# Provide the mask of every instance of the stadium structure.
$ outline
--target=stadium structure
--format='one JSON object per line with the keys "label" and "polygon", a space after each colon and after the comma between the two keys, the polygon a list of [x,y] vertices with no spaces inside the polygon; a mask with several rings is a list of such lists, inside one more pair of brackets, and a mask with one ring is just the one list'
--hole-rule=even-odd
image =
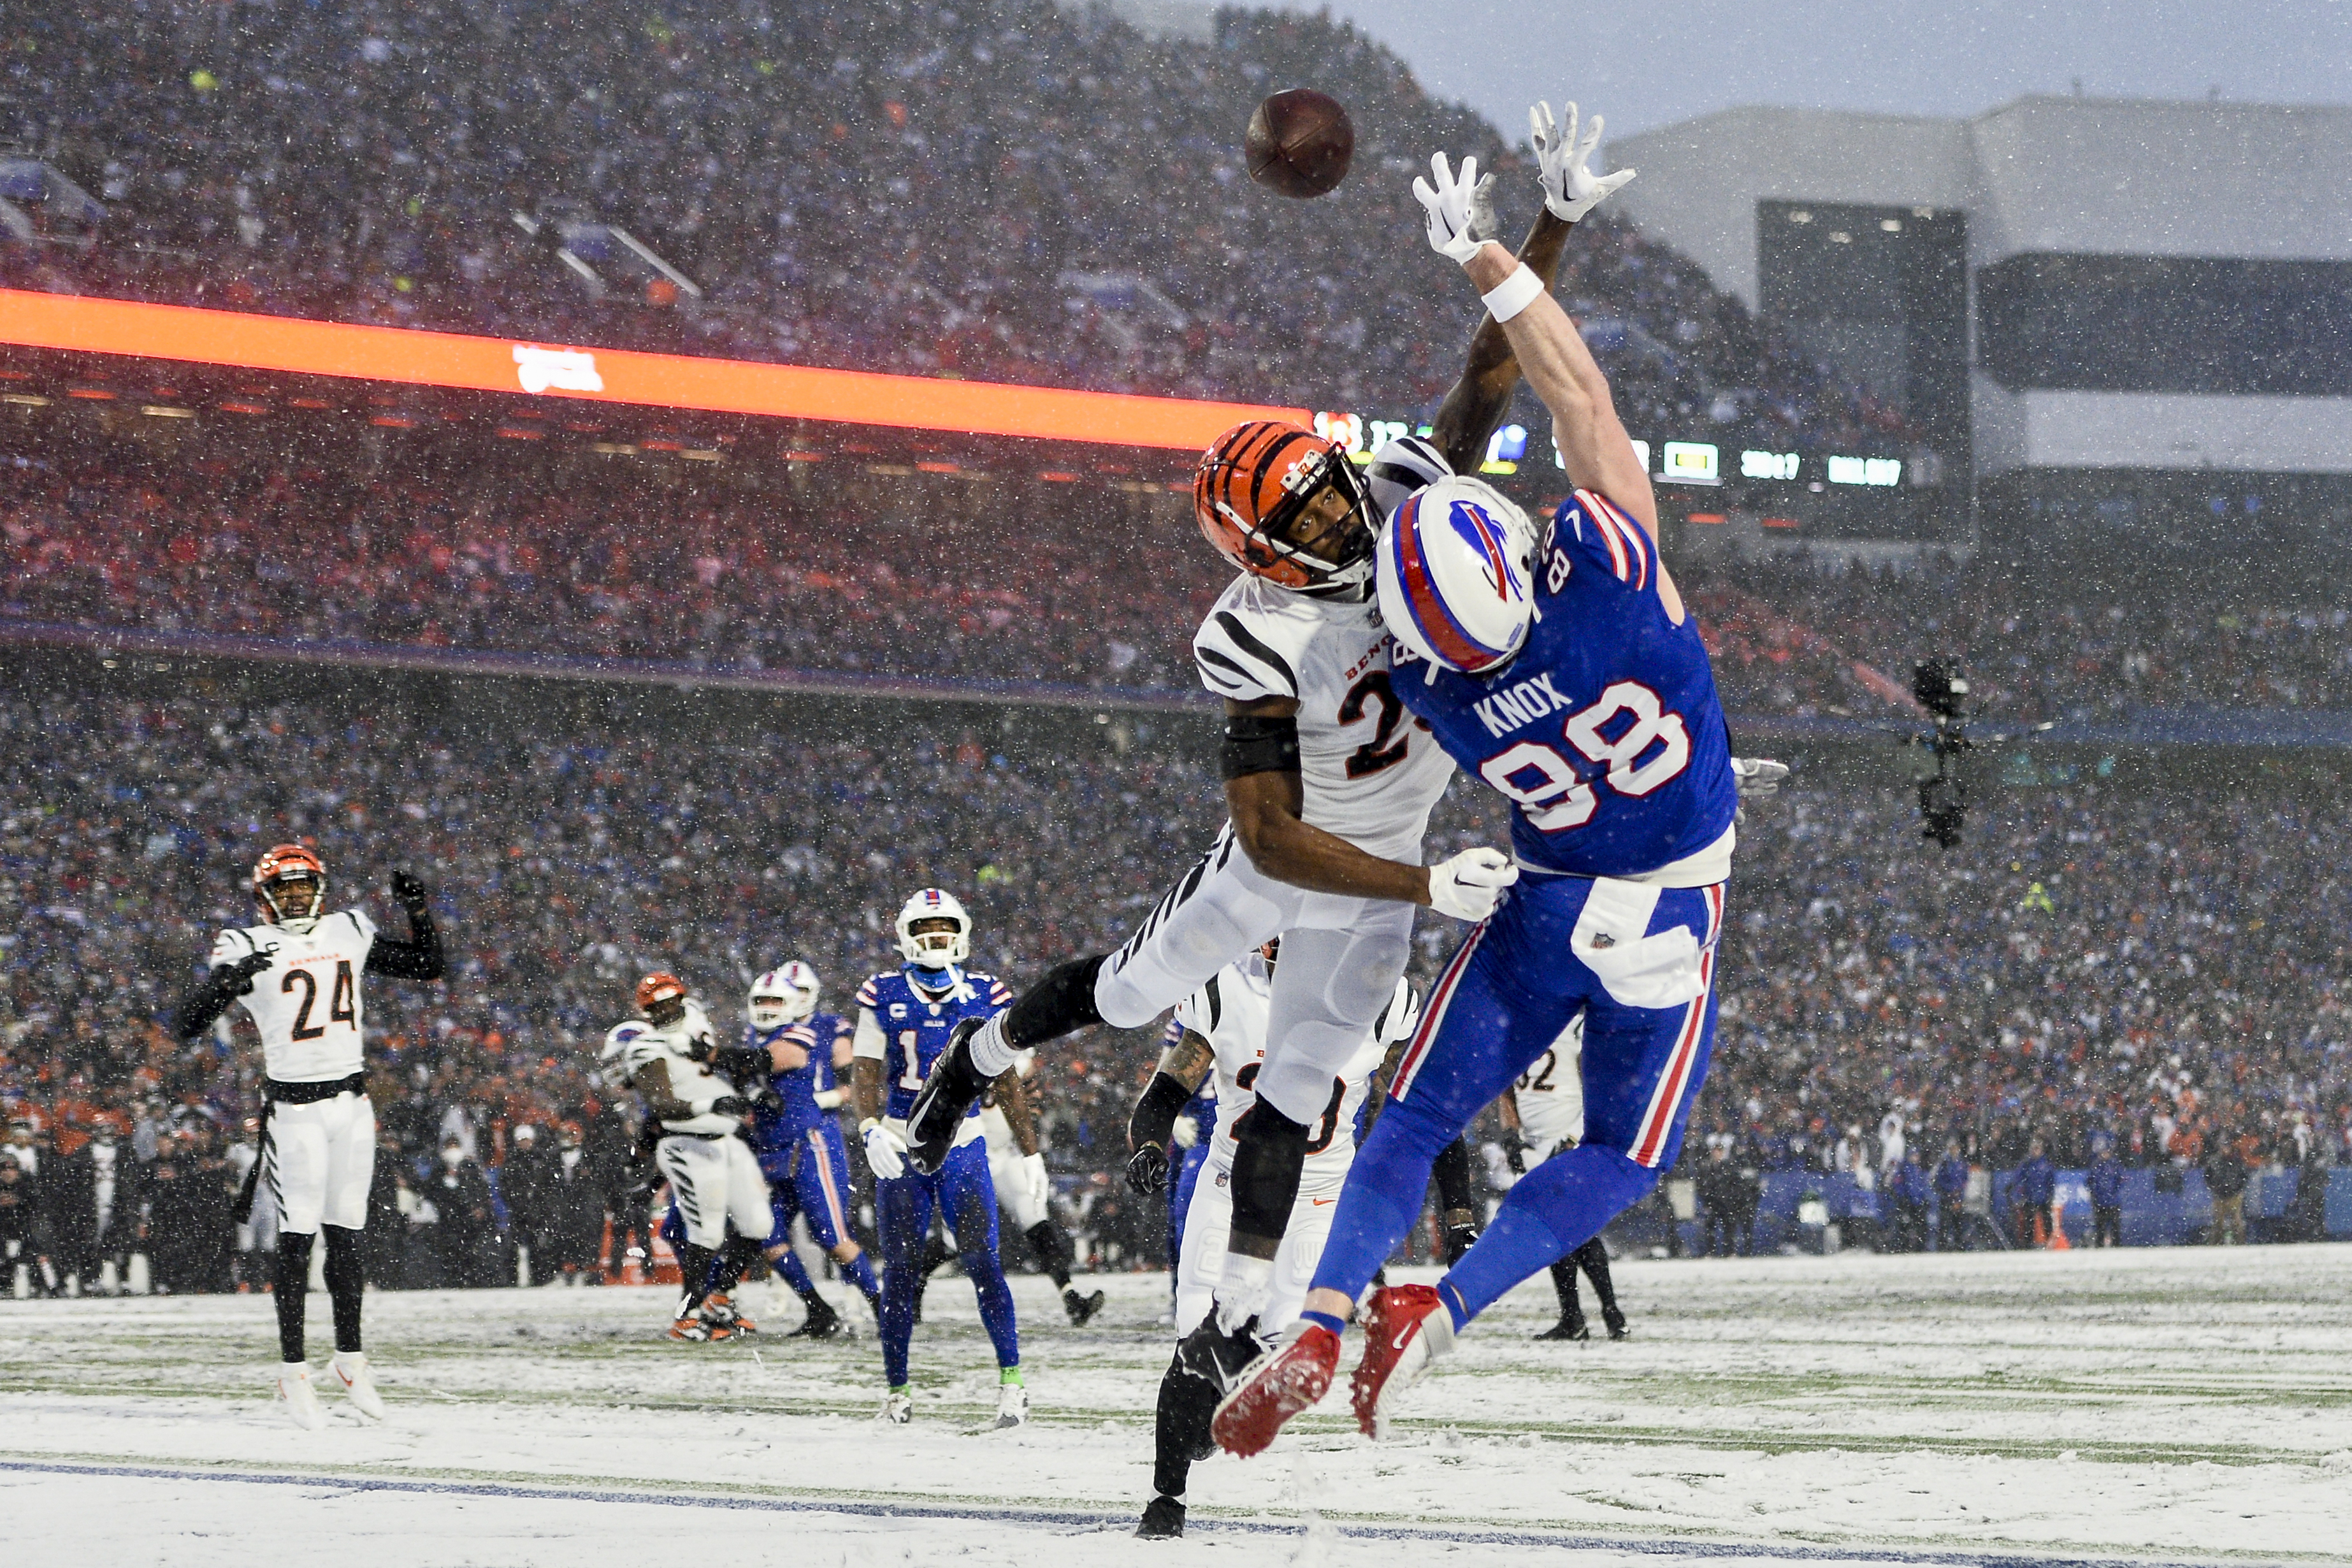
{"label": "stadium structure", "polygon": [[1624,207],[1643,229],[1696,260],[1712,278],[1905,413],[1924,441],[1903,479],[1916,493],[1916,537],[1956,541],[1971,523],[1990,541],[2039,537],[2122,548],[2265,536],[2292,548],[2340,542],[2352,512],[2352,197],[2338,176],[2352,140],[2352,110],[2333,107],[2028,97],[1966,120],[1745,106],[1615,141],[1607,151],[1616,165],[1640,169]]}

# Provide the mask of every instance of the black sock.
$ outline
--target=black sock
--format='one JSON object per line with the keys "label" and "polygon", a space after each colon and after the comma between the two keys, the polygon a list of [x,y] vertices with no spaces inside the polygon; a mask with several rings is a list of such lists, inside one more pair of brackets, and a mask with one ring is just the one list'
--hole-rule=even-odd
{"label": "black sock", "polygon": [[365,1273],[362,1235],[359,1230],[326,1225],[323,1228],[326,1243],[325,1281],[331,1298],[337,1352],[356,1354],[363,1350],[362,1336],[362,1311]]}
{"label": "black sock", "polygon": [[279,1332],[281,1361],[288,1363],[305,1361],[305,1320],[309,1270],[315,1239],[312,1234],[281,1231],[279,1235],[275,1291],[275,1304]]}
{"label": "black sock", "polygon": [[1210,1427],[1218,1397],[1209,1384],[1182,1369],[1181,1359],[1172,1358],[1159,1391],[1155,1428],[1154,1489],[1160,1494],[1178,1500],[1185,1496],[1191,1463],[1210,1449]]}
{"label": "black sock", "polygon": [[1604,1313],[1615,1311],[1616,1303],[1608,1254],[1600,1238],[1596,1235],[1571,1255],[1573,1262],[1581,1268],[1593,1285]]}
{"label": "black sock", "polygon": [[1082,1028],[1104,1022],[1094,1001],[1095,978],[1107,956],[1098,956],[1068,961],[1055,967],[1021,996],[1004,1016],[1004,1032],[1008,1042],[1020,1049],[1034,1048]]}
{"label": "black sock", "polygon": [[1059,1289],[1066,1291],[1070,1289],[1071,1278],[1067,1263],[1066,1242],[1051,1219],[1042,1219],[1024,1233],[1039,1261]]}
{"label": "black sock", "polygon": [[1575,1263],[1570,1259],[1562,1259],[1550,1265],[1550,1273],[1564,1320],[1581,1317],[1581,1310],[1576,1282]]}
{"label": "black sock", "polygon": [[677,1315],[683,1317],[692,1313],[709,1292],[714,1255],[711,1250],[688,1241],[680,1241],[677,1249],[684,1291]]}
{"label": "black sock", "polygon": [[764,1257],[765,1241],[753,1240],[740,1237],[730,1237],[720,1251],[719,1268],[711,1279],[710,1293],[724,1294],[731,1291],[748,1269]]}

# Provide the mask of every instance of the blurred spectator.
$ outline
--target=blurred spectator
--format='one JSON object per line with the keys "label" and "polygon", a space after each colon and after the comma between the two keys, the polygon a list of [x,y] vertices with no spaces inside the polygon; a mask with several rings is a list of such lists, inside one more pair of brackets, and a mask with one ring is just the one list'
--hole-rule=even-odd
{"label": "blurred spectator", "polygon": [[555,1150],[541,1146],[539,1128],[526,1122],[512,1129],[509,1151],[499,1168],[499,1190],[509,1217],[514,1242],[522,1250],[525,1273],[519,1281],[522,1284],[546,1283],[555,1276],[556,1189],[558,1168]]}
{"label": "blurred spectator", "polygon": [[2045,1154],[2043,1140],[2037,1136],[2030,1140],[2024,1163],[2017,1169],[2011,1194],[2014,1215],[2013,1228],[2016,1244],[2021,1247],[2042,1247],[2049,1245],[2053,1220],[2053,1207],[2055,1196],[2056,1169]]}
{"label": "blurred spectator", "polygon": [[2094,1247],[2121,1246],[2121,1203],[2124,1170],[2113,1153],[2111,1143],[2104,1138],[2097,1142],[2096,1155],[2084,1176],[2094,1215]]}
{"label": "blurred spectator", "polygon": [[502,1277],[499,1228],[492,1193],[485,1174],[456,1135],[446,1138],[440,1151],[440,1166],[425,1184],[437,1219],[433,1228],[433,1248],[440,1282],[445,1288],[487,1288],[510,1282]]}
{"label": "blurred spectator", "polygon": [[[560,1130],[560,1145],[549,1175],[546,1231],[548,1250],[545,1281],[575,1284],[602,1282],[597,1268],[605,1214],[604,1189],[606,1178],[586,1149],[583,1129],[576,1122],[565,1121]],[[534,1275],[542,1275],[538,1264],[534,1264]]]}
{"label": "blurred spectator", "polygon": [[2208,1239],[2214,1245],[2240,1245],[2245,1241],[2244,1196],[2250,1184],[2251,1171],[2240,1150],[2226,1141],[2215,1144],[2202,1162],[2202,1171],[2211,1203],[2211,1218]]}

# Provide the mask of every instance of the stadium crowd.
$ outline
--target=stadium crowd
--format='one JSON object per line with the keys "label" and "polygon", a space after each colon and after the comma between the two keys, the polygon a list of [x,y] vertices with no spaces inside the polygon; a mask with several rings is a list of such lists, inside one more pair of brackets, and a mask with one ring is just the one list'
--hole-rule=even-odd
{"label": "stadium crowd", "polygon": [[[1534,181],[1490,125],[1423,92],[1399,58],[1328,16],[1222,10],[1214,44],[1149,37],[1101,12],[1036,0],[793,6],[688,0],[643,15],[533,0],[320,7],[291,0],[241,0],[227,7],[53,5],[23,12],[0,31],[12,58],[0,137],[37,151],[104,213],[53,191],[24,203],[44,231],[23,242],[0,230],[0,285],[790,362],[1355,408],[1409,417],[1451,382],[1472,316],[1399,282],[1433,275],[1405,184],[1439,148],[1505,170],[1507,221],[1532,216]],[[1724,440],[1781,449],[1903,450],[1900,418],[1754,320],[1687,262],[1603,215],[1590,221],[1562,276],[1560,296],[1599,321],[1627,417],[1713,424]],[[1352,107],[1356,174],[1326,200],[1291,203],[1252,186],[1242,165],[1241,130],[1265,92],[1304,81]],[[594,289],[556,253],[562,222],[620,225],[683,272],[688,290],[593,231],[572,240],[602,273]]]}
{"label": "stadium crowd", "polygon": [[[1215,825],[1213,771],[1166,748],[1045,760],[1003,756],[975,737],[911,730],[854,745],[669,727],[425,717],[299,700],[246,709],[193,694],[164,700],[18,683],[0,696],[0,745],[26,762],[0,781],[0,1100],[14,1128],[0,1170],[0,1242],[40,1243],[83,1265],[146,1234],[156,1281],[177,1290],[225,1286],[235,1266],[226,1201],[248,1156],[257,1063],[231,1033],[180,1046],[160,1021],[220,925],[250,920],[241,880],[257,849],[289,835],[313,841],[331,868],[331,901],[384,906],[384,879],[405,865],[435,885],[452,973],[435,988],[371,981],[372,1061],[385,1145],[377,1196],[384,1279],[480,1283],[512,1277],[501,1249],[528,1236],[543,1275],[582,1258],[619,1197],[632,1101],[598,1075],[594,1050],[645,968],[678,968],[730,1023],[750,975],[791,955],[816,963],[837,1008],[865,972],[893,962],[887,919],[912,887],[939,882],[970,901],[978,923],[975,963],[1020,983],[1058,955],[1108,946]],[[1974,1160],[2007,1168],[2042,1145],[2061,1164],[2105,1149],[2135,1166],[2352,1158],[2352,1068],[2343,983],[2348,890],[2341,877],[2280,874],[2319,866],[2349,826],[2341,802],[2225,782],[2205,789],[2005,792],[1979,814],[1962,856],[1919,848],[1899,790],[1804,787],[1749,813],[1727,937],[1722,1040],[1691,1139],[1728,1138],[1765,1168],[1890,1167],[1959,1139]],[[1126,1114],[1157,1043],[1146,1031],[1091,1037],[1043,1062],[1041,1124],[1071,1217],[1099,1260],[1154,1259],[1149,1209],[1118,1196]],[[1455,789],[1432,834],[1431,856],[1492,841],[1500,825],[1484,792]],[[1430,916],[1417,937],[1424,979],[1458,933]],[[93,1232],[101,1155],[111,1234]]]}
{"label": "stadium crowd", "polygon": [[[1194,686],[1189,634],[1231,574],[1197,537],[1181,496],[1008,478],[878,476],[837,460],[807,486],[687,495],[624,483],[550,485],[478,476],[464,487],[279,468],[209,465],[138,476],[44,463],[0,470],[0,618],[244,635],[295,643],[377,643],[772,669],[785,667],[1146,689]],[[1677,562],[1677,576],[1697,607],[1727,704],[1735,713],[1890,716],[1915,657],[1957,655],[1975,678],[1974,703],[1996,720],[2107,719],[2143,706],[2352,710],[2352,613],[2332,601],[2322,580],[2252,585],[2199,575],[2038,573],[2030,592],[2001,561],[1932,561],[1895,573],[1798,559]],[[1003,549],[1006,517],[1021,518],[1018,549]]]}

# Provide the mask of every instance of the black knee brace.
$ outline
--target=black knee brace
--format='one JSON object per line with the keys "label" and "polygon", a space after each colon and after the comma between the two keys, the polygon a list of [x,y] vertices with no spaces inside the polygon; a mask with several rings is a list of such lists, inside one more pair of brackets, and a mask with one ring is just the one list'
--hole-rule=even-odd
{"label": "black knee brace", "polygon": [[1103,1020],[1095,1005],[1094,991],[1097,973],[1107,959],[1107,955],[1072,960],[1056,967],[1022,995],[1005,1015],[1004,1030],[1007,1040],[1018,1049],[1033,1048]]}
{"label": "black knee brace", "polygon": [[1262,1100],[1252,1105],[1235,1124],[1237,1145],[1232,1170],[1232,1233],[1237,1244],[1243,1237],[1276,1241],[1284,1234],[1299,1186],[1310,1132],[1305,1124],[1293,1121]]}

